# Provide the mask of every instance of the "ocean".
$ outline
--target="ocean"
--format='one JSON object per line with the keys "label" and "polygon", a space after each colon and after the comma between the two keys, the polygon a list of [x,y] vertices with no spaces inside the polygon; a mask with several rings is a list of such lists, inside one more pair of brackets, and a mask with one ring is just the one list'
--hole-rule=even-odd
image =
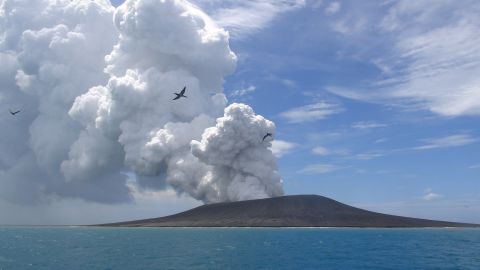
{"label": "ocean", "polygon": [[320,228],[104,228],[82,227],[0,227],[0,270],[19,269],[203,269],[381,269],[404,270],[423,269],[480,269],[480,229],[364,229]]}

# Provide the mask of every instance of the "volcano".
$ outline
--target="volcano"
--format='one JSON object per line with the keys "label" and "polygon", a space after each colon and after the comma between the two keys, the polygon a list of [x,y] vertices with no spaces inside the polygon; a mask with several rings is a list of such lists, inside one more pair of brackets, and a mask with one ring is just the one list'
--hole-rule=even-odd
{"label": "volcano", "polygon": [[163,217],[98,225],[100,226],[123,227],[378,227],[479,227],[480,225],[413,218],[377,213],[350,206],[322,196],[314,195],[294,195],[262,199],[208,204],[180,213]]}

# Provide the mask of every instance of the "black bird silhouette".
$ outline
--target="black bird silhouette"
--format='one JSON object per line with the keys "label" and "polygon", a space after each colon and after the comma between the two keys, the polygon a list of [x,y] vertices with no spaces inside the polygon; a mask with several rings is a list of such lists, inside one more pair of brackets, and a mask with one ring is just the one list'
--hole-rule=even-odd
{"label": "black bird silhouette", "polygon": [[14,112],[11,110],[9,110],[10,114],[14,116],[15,115],[19,113],[20,112],[22,111],[19,110]]}
{"label": "black bird silhouette", "polygon": [[182,97],[183,97],[187,98],[188,97],[184,95],[186,90],[186,85],[181,91],[180,93],[173,93],[177,96],[172,100],[177,100],[181,98]]}
{"label": "black bird silhouette", "polygon": [[265,141],[266,138],[268,137],[272,137],[274,136],[270,133],[268,133],[263,137],[262,142]]}

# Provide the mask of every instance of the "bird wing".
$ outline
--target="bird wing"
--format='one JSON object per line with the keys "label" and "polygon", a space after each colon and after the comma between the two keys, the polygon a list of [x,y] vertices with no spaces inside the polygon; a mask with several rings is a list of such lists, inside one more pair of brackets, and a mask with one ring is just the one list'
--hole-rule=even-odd
{"label": "bird wing", "polygon": [[180,98],[180,95],[176,94],[177,96],[172,100],[176,100]]}
{"label": "bird wing", "polygon": [[266,134],[263,138],[262,141],[264,141],[269,135],[270,134]]}
{"label": "bird wing", "polygon": [[186,90],[186,86],[181,90],[180,95],[184,95]]}

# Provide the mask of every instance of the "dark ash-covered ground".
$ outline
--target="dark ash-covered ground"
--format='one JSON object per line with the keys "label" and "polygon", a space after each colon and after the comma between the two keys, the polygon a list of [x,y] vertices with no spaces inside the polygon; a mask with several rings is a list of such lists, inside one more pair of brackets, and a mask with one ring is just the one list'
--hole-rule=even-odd
{"label": "dark ash-covered ground", "polygon": [[479,227],[480,225],[429,220],[404,217],[377,213],[353,207],[322,196],[314,195],[294,195],[263,199],[223,203],[208,204],[184,212],[169,216],[149,219],[106,224],[98,225],[101,226],[124,227]]}

